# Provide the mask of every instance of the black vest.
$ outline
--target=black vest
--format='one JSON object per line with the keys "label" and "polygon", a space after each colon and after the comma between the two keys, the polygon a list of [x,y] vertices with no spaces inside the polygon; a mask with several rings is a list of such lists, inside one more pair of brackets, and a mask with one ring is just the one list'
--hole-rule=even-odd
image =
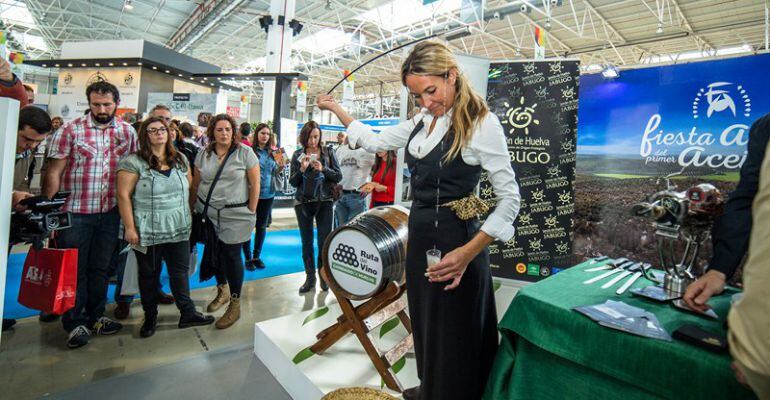
{"label": "black vest", "polygon": [[482,170],[481,166],[472,166],[465,163],[461,154],[447,162],[442,160],[451,147],[454,135],[451,127],[442,140],[431,152],[422,159],[418,159],[412,156],[409,150],[409,145],[418,132],[423,128],[425,122],[421,120],[411,133],[407,143],[405,153],[407,164],[411,174],[410,183],[414,201],[419,206],[436,206],[437,188],[439,189],[439,204],[463,198],[473,193],[479,181]]}

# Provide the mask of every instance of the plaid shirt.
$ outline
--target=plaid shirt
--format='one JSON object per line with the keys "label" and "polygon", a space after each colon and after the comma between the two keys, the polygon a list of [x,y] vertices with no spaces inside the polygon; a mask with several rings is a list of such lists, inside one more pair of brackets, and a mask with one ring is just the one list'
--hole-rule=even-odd
{"label": "plaid shirt", "polygon": [[97,127],[90,114],[73,121],[54,133],[51,138],[48,157],[58,159],[64,159],[68,161],[62,176],[60,190],[72,192],[62,210],[82,214],[92,214],[108,212],[117,205],[116,190],[117,167],[121,159],[138,150],[137,134],[130,124],[115,119],[104,129]]}

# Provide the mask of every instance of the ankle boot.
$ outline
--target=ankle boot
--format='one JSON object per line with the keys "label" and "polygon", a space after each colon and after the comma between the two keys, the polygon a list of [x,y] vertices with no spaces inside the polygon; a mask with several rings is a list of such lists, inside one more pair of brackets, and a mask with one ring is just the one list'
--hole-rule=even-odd
{"label": "ankle boot", "polygon": [[213,301],[207,305],[207,312],[211,313],[216,311],[226,304],[230,301],[230,292],[228,284],[221,284],[217,286],[217,295]]}
{"label": "ankle boot", "polygon": [[228,307],[226,311],[220,319],[216,321],[215,327],[219,329],[224,329],[228,328],[234,324],[240,317],[240,298],[235,295],[234,293],[230,299]]}
{"label": "ankle boot", "polygon": [[310,291],[315,289],[316,278],[315,277],[315,273],[306,273],[306,280],[304,284],[300,287],[299,292],[300,293],[306,293]]}
{"label": "ankle boot", "polygon": [[320,285],[321,290],[324,291],[328,291],[329,288],[327,283],[321,274],[320,269],[318,271],[318,278]]}

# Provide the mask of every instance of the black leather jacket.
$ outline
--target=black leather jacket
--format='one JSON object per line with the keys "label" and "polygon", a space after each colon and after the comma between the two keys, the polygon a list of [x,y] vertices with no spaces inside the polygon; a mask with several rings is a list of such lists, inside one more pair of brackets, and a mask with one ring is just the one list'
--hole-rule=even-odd
{"label": "black leather jacket", "polygon": [[[323,166],[321,173],[308,167],[305,172],[301,172],[300,167],[299,156],[305,154],[305,149],[303,148],[294,152],[291,161],[289,183],[298,190],[295,194],[295,200],[301,203],[321,200],[322,201],[333,201],[333,187],[341,181],[342,175],[337,161],[333,151],[331,151],[325,146],[321,146],[321,156],[320,160]],[[318,197],[308,198],[303,194],[302,187],[303,182],[307,180],[313,180],[318,173],[322,174],[324,178]]]}

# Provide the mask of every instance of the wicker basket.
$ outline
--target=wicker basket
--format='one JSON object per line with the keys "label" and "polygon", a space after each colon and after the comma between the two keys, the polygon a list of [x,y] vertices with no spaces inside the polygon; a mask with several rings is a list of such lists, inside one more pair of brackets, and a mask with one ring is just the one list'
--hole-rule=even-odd
{"label": "wicker basket", "polygon": [[322,397],[322,400],[397,400],[396,398],[384,392],[369,388],[359,387],[355,387],[351,388],[341,388],[328,393]]}

